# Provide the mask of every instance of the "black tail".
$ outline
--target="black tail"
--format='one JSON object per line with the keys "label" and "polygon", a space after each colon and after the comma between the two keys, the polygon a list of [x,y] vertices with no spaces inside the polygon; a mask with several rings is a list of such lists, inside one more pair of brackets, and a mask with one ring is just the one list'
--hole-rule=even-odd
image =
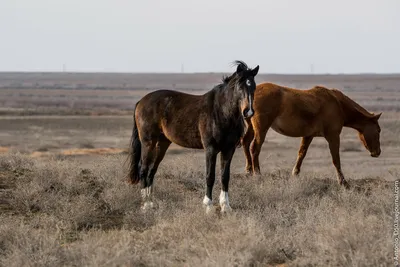
{"label": "black tail", "polygon": [[133,121],[133,127],[131,139],[130,143],[129,160],[129,173],[128,175],[131,183],[134,184],[138,183],[140,180],[139,174],[140,170],[141,147],[141,142],[140,142],[135,116],[136,109],[138,102],[135,106],[134,110]]}

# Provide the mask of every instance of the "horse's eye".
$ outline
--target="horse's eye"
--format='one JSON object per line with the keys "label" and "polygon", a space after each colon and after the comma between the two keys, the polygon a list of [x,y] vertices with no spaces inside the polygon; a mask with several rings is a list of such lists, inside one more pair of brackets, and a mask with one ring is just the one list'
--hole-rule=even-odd
{"label": "horse's eye", "polygon": [[246,84],[247,86],[251,86],[251,81],[250,80],[246,80]]}

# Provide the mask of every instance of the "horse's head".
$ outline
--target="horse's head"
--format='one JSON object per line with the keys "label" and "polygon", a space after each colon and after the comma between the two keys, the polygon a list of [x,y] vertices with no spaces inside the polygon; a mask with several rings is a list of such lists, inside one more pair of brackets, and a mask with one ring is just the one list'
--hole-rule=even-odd
{"label": "horse's head", "polygon": [[238,101],[240,106],[240,110],[242,115],[245,119],[251,118],[254,114],[253,103],[254,98],[254,94],[256,87],[255,79],[254,79],[257,74],[259,69],[258,65],[253,69],[248,68],[244,62],[240,61],[234,61],[237,65],[236,76],[236,82],[234,90],[235,92],[235,97]]}
{"label": "horse's head", "polygon": [[379,125],[378,121],[381,115],[381,112],[380,114],[374,115],[370,118],[367,121],[361,131],[359,131],[359,137],[361,141],[372,157],[377,157],[381,154],[380,143],[380,135],[381,129]]}

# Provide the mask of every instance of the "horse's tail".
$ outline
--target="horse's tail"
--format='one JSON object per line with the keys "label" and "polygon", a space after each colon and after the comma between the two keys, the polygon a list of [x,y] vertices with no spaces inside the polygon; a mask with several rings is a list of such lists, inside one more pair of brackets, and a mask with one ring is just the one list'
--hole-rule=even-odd
{"label": "horse's tail", "polygon": [[139,102],[137,102],[134,109],[133,122],[133,127],[132,134],[130,142],[129,160],[129,171],[128,175],[131,183],[133,184],[137,184],[140,180],[139,171],[140,173],[140,167],[141,147],[141,143],[139,139],[139,136],[135,117],[136,109]]}

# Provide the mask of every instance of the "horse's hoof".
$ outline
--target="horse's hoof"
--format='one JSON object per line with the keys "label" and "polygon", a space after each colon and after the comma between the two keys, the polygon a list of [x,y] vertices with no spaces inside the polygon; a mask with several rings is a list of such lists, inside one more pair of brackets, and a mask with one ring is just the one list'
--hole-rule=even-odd
{"label": "horse's hoof", "polygon": [[343,180],[339,182],[340,185],[347,189],[351,188],[350,187],[349,183],[345,180]]}
{"label": "horse's hoof", "polygon": [[126,179],[125,182],[126,184],[130,185],[134,185],[135,183],[130,179]]}
{"label": "horse's hoof", "polygon": [[298,176],[300,172],[301,171],[297,169],[293,169],[292,172],[292,176]]}
{"label": "horse's hoof", "polygon": [[213,200],[209,199],[206,195],[203,200],[203,202],[202,202],[205,207],[206,210],[206,214],[210,213],[212,209],[213,203],[212,205],[212,201]]}
{"label": "horse's hoof", "polygon": [[245,173],[249,175],[251,175],[253,173],[252,168],[245,168]]}
{"label": "horse's hoof", "polygon": [[230,205],[223,204],[222,206],[221,204],[221,213],[228,213],[232,211],[232,207],[231,209]]}
{"label": "horse's hoof", "polygon": [[246,171],[244,174],[244,177],[249,178],[253,176],[253,173],[251,172]]}
{"label": "horse's hoof", "polygon": [[141,209],[143,212],[147,212],[145,211],[151,210],[155,208],[154,203],[151,201],[147,201],[142,205]]}
{"label": "horse's hoof", "polygon": [[213,209],[213,206],[211,205],[207,205],[205,208],[205,213],[207,214],[211,214]]}

